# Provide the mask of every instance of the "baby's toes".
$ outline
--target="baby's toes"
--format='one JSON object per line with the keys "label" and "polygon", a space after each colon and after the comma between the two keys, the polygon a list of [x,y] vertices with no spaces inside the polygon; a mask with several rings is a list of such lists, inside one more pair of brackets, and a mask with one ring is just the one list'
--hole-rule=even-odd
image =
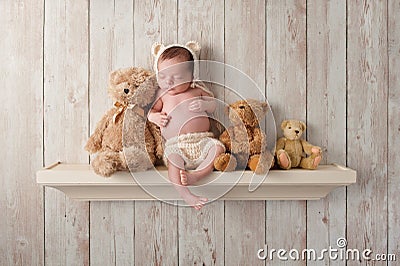
{"label": "baby's toes", "polygon": [[200,202],[203,206],[206,202],[207,204],[208,199],[206,198],[199,198],[199,204]]}

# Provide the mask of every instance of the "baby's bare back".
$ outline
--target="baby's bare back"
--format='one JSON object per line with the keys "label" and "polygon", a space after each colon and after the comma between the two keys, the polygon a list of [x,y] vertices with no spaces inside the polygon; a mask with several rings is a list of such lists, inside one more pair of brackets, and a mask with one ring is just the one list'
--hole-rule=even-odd
{"label": "baby's bare back", "polygon": [[170,117],[170,119],[167,125],[161,129],[161,133],[165,139],[169,139],[176,136],[188,133],[199,132],[205,132],[209,131],[210,127],[210,122],[207,114],[205,111],[201,112],[194,112],[189,110],[189,105],[195,100],[201,98],[201,91],[197,89],[191,89],[183,93],[176,95],[172,95],[166,94],[162,97],[163,105],[162,112],[166,112]]}

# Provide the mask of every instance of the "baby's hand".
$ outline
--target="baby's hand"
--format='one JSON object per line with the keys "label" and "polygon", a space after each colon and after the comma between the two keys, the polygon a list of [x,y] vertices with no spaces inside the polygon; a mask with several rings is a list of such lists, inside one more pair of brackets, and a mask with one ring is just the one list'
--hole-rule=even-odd
{"label": "baby's hand", "polygon": [[169,116],[164,112],[160,112],[158,113],[153,113],[149,115],[149,120],[154,123],[160,127],[165,127],[168,123],[171,117]]}
{"label": "baby's hand", "polygon": [[189,111],[194,112],[203,112],[208,110],[209,109],[209,105],[208,102],[200,99],[195,99],[197,100],[193,100],[189,105]]}

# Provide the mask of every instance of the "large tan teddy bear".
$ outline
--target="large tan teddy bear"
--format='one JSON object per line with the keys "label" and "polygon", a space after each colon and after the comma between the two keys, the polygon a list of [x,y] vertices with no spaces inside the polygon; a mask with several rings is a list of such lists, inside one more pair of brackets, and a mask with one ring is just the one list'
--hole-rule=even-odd
{"label": "large tan teddy bear", "polygon": [[268,103],[252,99],[238,101],[229,105],[227,112],[232,125],[228,128],[220,135],[219,140],[225,145],[227,152],[218,156],[214,162],[215,169],[221,171],[232,171],[236,169],[244,169],[247,167],[257,174],[266,174],[274,162],[273,155],[267,150],[266,143],[266,136],[259,126],[259,119],[263,118],[269,109]]}
{"label": "large tan teddy bear", "polygon": [[284,120],[281,125],[283,132],[284,137],[278,139],[276,149],[276,157],[278,166],[282,169],[287,170],[294,167],[300,167],[306,169],[316,169],[320,162],[322,158],[321,148],[313,145],[302,139],[301,137],[306,128],[306,126],[304,122],[296,120]]}
{"label": "large tan teddy bear", "polygon": [[161,135],[158,127],[150,122],[146,124],[146,111],[149,105],[154,101],[155,93],[158,87],[154,74],[147,70],[135,67],[121,69],[111,72],[109,78],[108,94],[114,100],[114,107],[107,111],[98,123],[94,132],[88,140],[85,149],[91,154],[97,153],[97,156],[92,160],[91,164],[95,172],[100,175],[107,177],[111,175],[118,170],[126,170],[137,171],[149,169],[155,162],[157,157],[161,157],[162,153],[162,144]]}

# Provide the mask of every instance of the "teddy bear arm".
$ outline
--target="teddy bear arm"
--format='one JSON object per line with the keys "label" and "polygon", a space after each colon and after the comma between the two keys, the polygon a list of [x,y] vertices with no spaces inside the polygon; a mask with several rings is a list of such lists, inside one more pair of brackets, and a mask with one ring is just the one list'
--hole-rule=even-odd
{"label": "teddy bear arm", "polygon": [[232,150],[231,149],[231,142],[228,130],[226,130],[220,135],[219,139],[225,146],[228,151]]}
{"label": "teddy bear arm", "polygon": [[276,144],[276,151],[280,150],[285,148],[286,140],[286,138],[282,137],[283,138],[279,138]]}
{"label": "teddy bear arm", "polygon": [[257,154],[261,152],[265,145],[265,141],[266,137],[264,132],[259,128],[256,128],[253,132],[253,139],[250,143],[250,149],[251,154]]}
{"label": "teddy bear arm", "polygon": [[154,139],[155,150],[156,156],[159,159],[161,159],[163,155],[163,140],[161,134],[160,128],[155,124],[149,121],[147,121],[150,132]]}
{"label": "teddy bear arm", "polygon": [[107,128],[110,118],[112,111],[108,111],[97,124],[95,130],[91,136],[89,138],[85,147],[86,150],[92,154],[97,152],[101,149],[101,145],[105,129]]}
{"label": "teddy bear arm", "polygon": [[321,150],[320,147],[316,146],[313,145],[304,140],[301,140],[301,143],[304,151],[307,155],[311,155],[313,153],[312,150],[313,148],[317,148],[317,149]]}

